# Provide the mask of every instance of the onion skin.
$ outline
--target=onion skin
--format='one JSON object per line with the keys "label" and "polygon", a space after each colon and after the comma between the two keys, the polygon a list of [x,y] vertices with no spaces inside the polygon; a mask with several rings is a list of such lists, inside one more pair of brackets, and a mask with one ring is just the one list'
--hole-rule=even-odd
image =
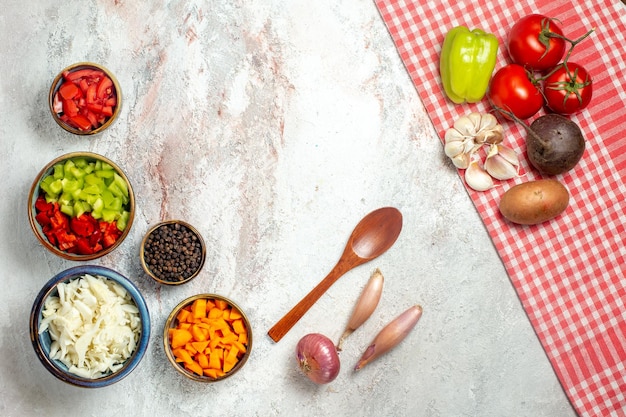
{"label": "onion skin", "polygon": [[310,333],[301,338],[296,347],[296,358],[301,371],[312,381],[317,384],[325,384],[334,380],[340,372],[340,360],[333,342],[327,337],[318,333]]}
{"label": "onion skin", "polygon": [[373,340],[365,351],[354,369],[356,371],[362,368],[370,362],[387,352],[401,342],[410,332],[415,326],[419,320],[422,314],[422,307],[419,305],[414,305],[402,313],[383,328]]}
{"label": "onion skin", "polygon": [[344,340],[354,331],[364,323],[371,315],[376,308],[381,297],[383,288],[384,278],[380,270],[376,268],[370,277],[357,302],[346,327],[337,345],[337,351],[341,351]]}

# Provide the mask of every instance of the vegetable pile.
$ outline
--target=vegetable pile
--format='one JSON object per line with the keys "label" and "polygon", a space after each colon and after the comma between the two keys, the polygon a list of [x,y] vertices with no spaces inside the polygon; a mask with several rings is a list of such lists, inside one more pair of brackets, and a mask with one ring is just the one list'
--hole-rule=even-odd
{"label": "vegetable pile", "polygon": [[53,99],[53,111],[58,114],[59,119],[71,127],[87,133],[101,126],[113,115],[118,102],[117,93],[112,79],[101,70],[93,68],[84,68],[71,71],[64,71],[62,75],[63,82],[55,93]]}
{"label": "vegetable pile", "polygon": [[[592,77],[582,65],[570,61],[574,47],[593,33],[593,29],[576,39],[570,39],[565,36],[558,20],[539,14],[530,14],[517,21],[510,29],[506,41],[506,48],[510,61],[491,75],[493,67],[485,66],[480,76],[488,76],[488,88],[485,95],[491,107],[506,119],[521,124],[526,131],[526,153],[531,166],[542,175],[551,176],[563,174],[575,167],[585,152],[585,139],[578,125],[566,117],[584,110],[591,101],[593,84]],[[504,131],[492,115],[473,112],[460,118],[446,131],[444,151],[458,169],[464,169],[467,186],[478,191],[485,191],[495,187],[494,179],[505,180],[519,177],[520,161],[515,151],[503,144]],[[515,223],[534,224],[552,219],[565,210],[569,200],[569,193],[559,182],[560,188],[552,182],[533,182],[502,197],[500,210],[504,217]],[[457,62],[456,68],[463,68],[477,59],[477,49],[471,46],[471,39],[464,25],[449,30],[443,42],[440,59],[440,73],[445,94],[454,104],[479,102],[483,96],[475,95],[476,100],[460,100],[459,93],[451,88],[451,62]],[[465,72],[456,76],[460,79],[482,85],[478,78],[472,76],[472,68],[465,68]],[[536,116],[544,107],[548,113],[538,117],[529,125],[524,121]],[[490,63],[491,57],[485,53],[482,57],[484,63]],[[478,29],[474,37],[487,32]],[[516,213],[515,204],[525,213]],[[529,194],[536,191],[541,198]],[[455,40],[463,33],[463,40]],[[490,134],[488,141],[483,137]]]}
{"label": "vegetable pile", "polygon": [[127,226],[130,215],[129,209],[130,198],[127,183],[110,164],[99,160],[90,161],[85,158],[71,158],[53,165],[52,172],[40,181],[40,193],[35,203],[36,214],[35,219],[49,242],[60,250],[70,254],[87,255],[94,254],[115,244]]}
{"label": "vegetable pile", "polygon": [[139,312],[130,295],[121,285],[116,282],[100,276],[92,276],[87,274],[66,283],[58,283],[58,294],[47,297],[42,312],[42,319],[38,331],[40,335],[48,330],[52,342],[50,348],[50,358],[58,360],[68,367],[69,372],[84,378],[95,379],[116,371],[123,367],[124,363],[133,353],[137,345],[141,331]]}
{"label": "vegetable pile", "polygon": [[174,321],[174,327],[168,329],[168,339],[172,352],[178,363],[188,371],[195,374],[213,379],[223,377],[236,366],[246,353],[249,341],[248,330],[240,312],[224,300],[215,298],[198,298],[180,310]]}

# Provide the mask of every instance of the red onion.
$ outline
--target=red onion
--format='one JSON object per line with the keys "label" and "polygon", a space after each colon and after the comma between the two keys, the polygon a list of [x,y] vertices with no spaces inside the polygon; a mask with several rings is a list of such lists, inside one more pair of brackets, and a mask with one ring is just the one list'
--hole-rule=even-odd
{"label": "red onion", "polygon": [[329,338],[321,334],[316,333],[308,334],[301,338],[296,347],[296,357],[300,368],[305,375],[314,382],[318,384],[325,384],[334,380],[338,375],[340,368],[340,362],[335,345]]}

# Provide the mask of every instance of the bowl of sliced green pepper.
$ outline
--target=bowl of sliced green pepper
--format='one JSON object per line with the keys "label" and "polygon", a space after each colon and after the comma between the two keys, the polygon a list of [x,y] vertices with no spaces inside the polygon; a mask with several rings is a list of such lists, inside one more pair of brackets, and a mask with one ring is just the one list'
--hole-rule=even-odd
{"label": "bowl of sliced green pepper", "polygon": [[28,214],[31,227],[38,240],[49,251],[65,259],[77,261],[86,261],[101,257],[111,252],[120,245],[129,233],[134,218],[135,206],[135,199],[132,186],[125,174],[114,162],[104,156],[89,152],[74,152],[57,157],[46,165],[38,174],[31,187],[28,200]]}

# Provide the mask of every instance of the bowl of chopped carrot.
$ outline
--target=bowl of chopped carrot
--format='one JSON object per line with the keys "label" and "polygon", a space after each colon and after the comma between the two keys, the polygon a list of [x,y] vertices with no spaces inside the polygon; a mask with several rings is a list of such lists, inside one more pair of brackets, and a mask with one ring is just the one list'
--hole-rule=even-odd
{"label": "bowl of chopped carrot", "polygon": [[49,162],[38,174],[32,184],[28,200],[28,215],[31,228],[42,245],[52,253],[65,259],[75,261],[86,261],[101,257],[115,250],[126,238],[133,222],[135,210],[135,200],[132,186],[122,169],[109,159],[101,155],[89,152],[73,152],[58,157]]}
{"label": "bowl of chopped carrot", "polygon": [[234,302],[223,296],[212,294],[198,294],[184,300],[173,309],[165,323],[163,337],[166,356],[175,369],[184,376],[195,381],[211,383],[230,377],[239,371],[249,358],[252,346],[252,333],[250,323],[246,315]]}
{"label": "bowl of chopped carrot", "polygon": [[110,71],[101,65],[89,62],[80,62],[64,68],[53,80],[49,93],[49,105],[53,118],[57,124],[70,133],[78,135],[93,135],[101,132],[111,126],[118,116],[121,109],[121,91],[118,81]]}
{"label": "bowl of chopped carrot", "polygon": [[37,356],[46,369],[56,378],[71,385],[87,388],[98,388],[114,384],[129,375],[138,365],[146,352],[150,335],[150,319],[146,302],[137,287],[126,277],[112,269],[96,265],[81,265],[64,270],[53,277],[44,285],[36,297],[30,313],[30,339]]}

